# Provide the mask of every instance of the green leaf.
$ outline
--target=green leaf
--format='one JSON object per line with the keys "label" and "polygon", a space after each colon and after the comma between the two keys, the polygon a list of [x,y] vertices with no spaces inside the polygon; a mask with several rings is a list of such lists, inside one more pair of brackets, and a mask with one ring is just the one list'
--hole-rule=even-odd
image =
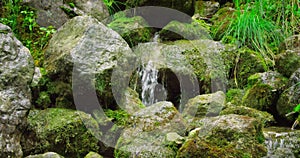
{"label": "green leaf", "polygon": [[299,112],[300,110],[300,104],[298,104],[294,109],[295,112]]}

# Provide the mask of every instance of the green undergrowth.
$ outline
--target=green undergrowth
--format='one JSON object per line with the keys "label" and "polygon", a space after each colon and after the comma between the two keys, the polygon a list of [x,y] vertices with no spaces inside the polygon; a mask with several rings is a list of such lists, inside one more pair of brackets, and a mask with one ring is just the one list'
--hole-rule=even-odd
{"label": "green undergrowth", "polygon": [[5,0],[0,2],[1,3],[0,8],[0,23],[7,25],[11,28],[16,37],[29,49],[33,57],[35,62],[35,66],[42,67],[44,59],[43,50],[47,45],[52,35],[56,30],[54,27],[50,26],[46,28],[44,27],[40,27],[36,22],[36,11],[30,7],[22,5],[22,0]]}

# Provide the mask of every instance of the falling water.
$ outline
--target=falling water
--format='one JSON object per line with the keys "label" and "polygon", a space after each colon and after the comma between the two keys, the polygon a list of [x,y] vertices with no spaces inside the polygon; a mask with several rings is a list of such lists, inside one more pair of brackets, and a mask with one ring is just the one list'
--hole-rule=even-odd
{"label": "falling water", "polygon": [[159,101],[167,99],[166,98],[166,91],[163,84],[158,83],[158,71],[156,68],[155,63],[159,57],[158,58],[159,53],[159,49],[158,45],[159,39],[159,35],[160,34],[156,33],[153,39],[153,43],[157,44],[157,46],[154,50],[154,52],[147,52],[151,54],[150,60],[149,58],[148,63],[141,66],[139,73],[142,79],[141,81],[142,85],[142,101],[144,105],[149,106]]}

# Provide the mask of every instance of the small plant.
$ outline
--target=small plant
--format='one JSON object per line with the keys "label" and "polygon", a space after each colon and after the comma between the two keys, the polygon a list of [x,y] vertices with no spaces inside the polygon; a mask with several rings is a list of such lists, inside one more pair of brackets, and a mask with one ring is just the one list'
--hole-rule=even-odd
{"label": "small plant", "polygon": [[114,0],[103,0],[104,3],[108,10],[110,15],[112,15],[117,12],[121,10],[120,7],[121,5],[125,5],[124,3]]}
{"label": "small plant", "polygon": [[[300,104],[298,104],[293,110],[293,111],[287,114],[286,113],[286,117],[296,113],[298,112],[299,114],[300,110]],[[295,127],[299,124],[299,120],[300,116],[298,116],[298,117],[293,124],[291,128],[293,131]]]}

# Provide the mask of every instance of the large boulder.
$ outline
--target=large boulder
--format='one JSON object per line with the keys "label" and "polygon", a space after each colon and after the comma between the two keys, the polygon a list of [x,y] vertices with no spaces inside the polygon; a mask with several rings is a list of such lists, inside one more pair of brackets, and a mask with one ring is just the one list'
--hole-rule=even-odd
{"label": "large boulder", "polygon": [[285,41],[281,49],[282,49],[280,54],[276,55],[275,60],[275,66],[278,71],[284,75],[284,76],[289,77],[299,68],[300,68],[300,35],[295,35],[285,40]]}
{"label": "large boulder", "polygon": [[226,108],[220,112],[220,115],[236,114],[239,115],[248,116],[256,119],[262,123],[263,127],[267,127],[274,124],[275,122],[275,120],[273,116],[267,112],[257,110],[257,109],[250,108],[245,106],[237,106],[230,103],[228,103],[227,105],[226,103]]}
{"label": "large boulder", "polygon": [[178,151],[177,157],[196,157],[200,158],[215,157],[249,157],[258,158],[263,156],[267,154],[267,151],[263,143],[264,141],[264,137],[262,131],[262,126],[256,119],[245,116],[231,114],[210,118],[206,118],[202,120],[202,125],[195,129],[190,132],[189,135],[184,143]]}
{"label": "large boulder", "polygon": [[161,37],[162,40],[167,41],[172,41],[184,39],[190,40],[209,39],[210,39],[209,30],[199,24],[200,23],[194,22],[190,24],[188,23],[183,23],[176,21],[172,21],[166,25],[159,33]]}
{"label": "large boulder", "polygon": [[177,146],[173,139],[166,139],[172,135],[183,136],[185,132],[185,126],[182,118],[172,103],[168,102],[159,102],[136,112],[132,117],[132,121],[130,126],[126,127],[120,137],[117,144],[114,156],[117,157],[142,157],[146,158],[157,157],[176,157],[176,149],[172,148]]}
{"label": "large boulder", "polygon": [[97,121],[92,118],[91,115],[78,111],[66,109],[52,108],[44,110],[31,110],[28,117],[28,125],[24,134],[21,142],[24,154],[25,155],[39,154],[48,151],[53,151],[61,155],[71,157],[83,157],[91,151],[98,151],[99,149],[98,142],[101,135]]}
{"label": "large boulder", "polygon": [[[57,94],[53,96],[57,99],[53,100],[55,105],[62,105],[69,108],[73,106],[72,102],[73,100],[72,90],[76,98],[86,94],[84,97],[91,97],[95,87],[97,95],[100,99],[100,105],[114,105],[113,95],[111,91],[111,75],[113,68],[117,65],[117,61],[123,57],[123,55],[131,55],[131,49],[118,33],[108,28],[94,18],[87,16],[77,16],[69,21],[56,32],[51,39],[47,48],[45,51],[45,68],[49,77],[52,82],[52,89],[56,89],[62,87],[54,92]],[[69,97],[71,101],[66,105],[64,99]],[[78,101],[83,101],[79,97]],[[59,103],[62,99],[63,103]],[[84,108],[88,108],[86,104]]]}
{"label": "large boulder", "polygon": [[28,49],[22,45],[20,41],[15,38],[10,28],[7,26],[0,23],[0,91],[0,157],[22,157],[22,151],[20,143],[21,134],[25,124],[26,124],[26,117],[28,112],[31,107],[31,92],[29,86],[31,82],[33,75],[34,71],[34,67],[33,60]]}
{"label": "large boulder", "polygon": [[132,47],[138,44],[138,43],[149,42],[152,38],[152,31],[148,24],[147,23],[142,17],[138,16],[130,17],[126,17],[124,13],[123,15],[123,12],[121,12],[114,15],[114,20],[108,24],[106,25],[110,28],[117,32],[126,40],[128,44]]}
{"label": "large boulder", "polygon": [[56,0],[49,1],[43,0],[24,0],[23,3],[37,10],[37,18],[36,20],[39,25],[44,27],[53,26],[58,29],[61,26],[71,18],[78,15],[89,15],[94,17],[100,21],[108,17],[109,15],[108,10],[104,4],[103,1],[85,0],[76,0],[72,1]]}
{"label": "large boulder", "polygon": [[254,108],[258,110],[265,111],[267,111],[273,114],[276,114],[276,105],[279,95],[286,83],[287,79],[277,72],[273,71],[269,71],[267,72],[261,73],[257,73],[253,75],[251,75],[248,79],[248,86],[249,88],[242,99],[242,104],[248,107]]}
{"label": "large boulder", "polygon": [[286,88],[282,94],[281,94],[277,103],[277,110],[280,116],[289,120],[289,121],[293,121],[295,120],[295,116],[291,115],[288,117],[286,117],[286,114],[293,111],[294,108],[299,104],[300,104],[300,68],[298,68],[298,70],[293,73],[289,79]]}

